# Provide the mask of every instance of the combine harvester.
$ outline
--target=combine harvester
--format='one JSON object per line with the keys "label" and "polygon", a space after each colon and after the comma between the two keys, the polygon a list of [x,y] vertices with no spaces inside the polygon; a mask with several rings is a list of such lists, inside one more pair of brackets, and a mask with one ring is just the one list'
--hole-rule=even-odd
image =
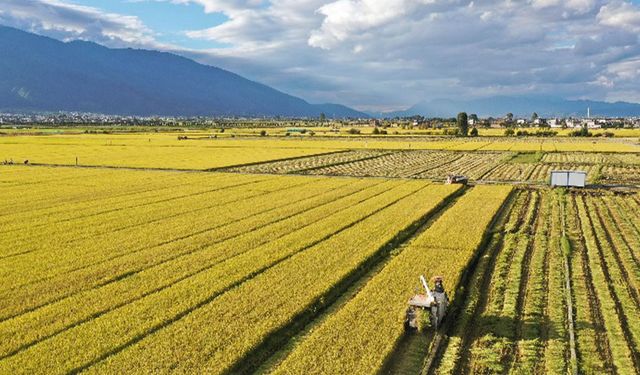
{"label": "combine harvester", "polygon": [[469,181],[468,177],[467,177],[463,175],[449,174],[445,182],[447,184],[458,184],[467,185]]}
{"label": "combine harvester", "polygon": [[432,279],[434,286],[433,292],[429,287],[424,276],[420,275],[420,280],[426,294],[417,294],[410,298],[408,302],[409,306],[406,311],[405,326],[408,330],[418,329],[422,326],[420,320],[426,312],[429,317],[430,325],[436,332],[445,316],[449,302],[448,297],[444,289],[442,276],[436,276]]}

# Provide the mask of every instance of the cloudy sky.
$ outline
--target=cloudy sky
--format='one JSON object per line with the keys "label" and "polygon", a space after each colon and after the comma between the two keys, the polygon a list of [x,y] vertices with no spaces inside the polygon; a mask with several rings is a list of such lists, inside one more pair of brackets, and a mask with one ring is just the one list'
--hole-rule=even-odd
{"label": "cloudy sky", "polygon": [[64,40],[79,39],[94,41],[112,47],[136,47],[169,50],[224,68],[314,102],[336,102],[364,110],[379,111],[403,109],[421,101],[440,98],[472,98],[497,95],[550,95],[574,99],[619,100],[640,102],[640,0],[249,0],[0,0],[0,23]]}

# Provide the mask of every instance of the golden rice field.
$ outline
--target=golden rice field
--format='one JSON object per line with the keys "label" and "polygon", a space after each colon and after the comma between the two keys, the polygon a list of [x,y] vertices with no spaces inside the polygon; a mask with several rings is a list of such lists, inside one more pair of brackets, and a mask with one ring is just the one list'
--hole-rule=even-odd
{"label": "golden rice field", "polygon": [[[166,373],[223,374],[365,374],[610,373],[631,374],[640,373],[640,197],[633,185],[639,154],[628,152],[550,152],[522,153],[526,142],[510,144],[510,149],[488,150],[494,142],[444,140],[426,141],[407,149],[384,148],[404,141],[339,140],[205,139],[180,141],[166,134],[98,135],[0,137],[0,160],[27,158],[36,165],[0,165],[0,374],[93,374]],[[443,275],[451,304],[440,330],[408,331],[404,323],[407,301],[415,292],[421,276]],[[539,184],[517,185],[544,180],[549,168],[587,168],[594,178],[626,183],[625,190],[552,190]],[[445,185],[438,181],[451,170],[479,180],[498,175],[516,185]],[[601,148],[632,143],[603,143]],[[77,155],[82,168],[71,167]]]}
{"label": "golden rice field", "polygon": [[475,139],[433,138],[428,137],[399,139],[359,138],[327,139],[271,137],[261,138],[212,138],[214,133],[187,140],[178,140],[176,134],[158,133],[138,133],[134,134],[71,134],[39,136],[0,136],[0,161],[11,160],[19,164],[27,160],[32,163],[45,164],[76,165],[91,166],[109,166],[146,168],[202,170],[348,150],[433,150],[468,151],[555,152],[559,151],[629,153],[640,153],[640,145],[627,139],[601,140],[596,141],[560,138],[532,139],[479,138]]}
{"label": "golden rice field", "polygon": [[[357,137],[358,135],[350,134],[351,126],[340,123],[328,123],[323,126],[318,126],[314,123],[309,124],[302,121],[284,121],[284,122],[260,120],[249,123],[236,122],[228,125],[222,134],[219,129],[226,126],[220,123],[216,129],[203,129],[175,126],[142,127],[138,126],[120,126],[116,128],[107,125],[103,127],[89,126],[57,126],[53,128],[39,127],[15,128],[7,126],[0,128],[0,134],[14,135],[19,134],[35,135],[42,134],[81,134],[88,130],[98,133],[105,131],[110,132],[130,133],[155,131],[180,133],[192,136],[208,136],[213,133],[219,136],[260,136],[261,131],[266,131],[268,135],[273,136],[298,135],[292,129],[300,130],[305,128],[307,137],[310,131],[319,136],[336,138],[341,137]],[[403,128],[400,123],[386,128],[376,127],[386,130],[388,134],[378,135],[378,137],[399,138],[410,136],[436,137],[444,135],[453,128],[430,128],[422,129],[411,126]],[[617,138],[635,138],[640,137],[640,128],[604,128],[602,129],[590,129],[591,133],[596,136],[606,132]],[[569,137],[570,133],[576,130],[571,128],[564,129],[558,128],[543,129],[536,127],[519,127],[515,130],[525,131],[531,134],[544,130],[549,130],[557,133],[557,137]],[[490,128],[478,127],[480,137],[505,137],[505,127]],[[358,124],[355,128],[359,130],[361,136],[376,136],[374,126]],[[338,126],[337,132],[335,126]]]}
{"label": "golden rice field", "polygon": [[618,184],[632,186],[640,185],[640,154],[628,153],[522,153],[490,151],[440,151],[418,150],[409,151],[381,150],[372,151],[350,150],[326,154],[233,167],[222,169],[227,172],[244,173],[288,174],[366,177],[403,178],[428,179],[434,181],[444,181],[449,174],[465,175],[472,181],[487,182],[541,184],[547,184],[552,170],[575,170],[587,172],[587,182],[591,184]]}
{"label": "golden rice field", "polygon": [[300,319],[310,319],[357,275],[357,271],[384,258],[389,249],[408,230],[460,188],[416,181],[344,179],[156,172],[89,169],[6,167],[2,169],[3,200],[0,206],[1,222],[0,285],[0,373],[64,373],[78,371],[124,373],[136,370],[144,356],[147,369],[223,372],[241,364],[259,348]]}

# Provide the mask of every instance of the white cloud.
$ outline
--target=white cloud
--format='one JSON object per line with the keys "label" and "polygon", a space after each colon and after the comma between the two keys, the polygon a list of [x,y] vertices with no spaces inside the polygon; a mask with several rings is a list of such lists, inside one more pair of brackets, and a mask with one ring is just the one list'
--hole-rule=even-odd
{"label": "white cloud", "polygon": [[0,16],[0,22],[31,31],[45,34],[65,40],[78,39],[89,40],[110,45],[160,45],[155,43],[153,32],[148,28],[135,16],[107,13],[95,8],[71,3],[59,0],[3,0],[2,6],[4,11]]}
{"label": "white cloud", "polygon": [[621,28],[635,32],[640,32],[640,9],[636,6],[624,1],[615,1],[601,7],[597,17],[600,24],[616,28]]}

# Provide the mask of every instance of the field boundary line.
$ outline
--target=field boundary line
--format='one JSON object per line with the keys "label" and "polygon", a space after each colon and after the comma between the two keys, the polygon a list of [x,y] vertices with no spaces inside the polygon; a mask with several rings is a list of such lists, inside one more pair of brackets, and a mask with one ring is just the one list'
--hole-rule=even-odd
{"label": "field boundary line", "polygon": [[[338,166],[345,165],[353,163],[372,160],[393,154],[393,152],[386,152],[379,155],[374,155],[353,160],[338,162],[334,163],[330,163],[326,165],[319,166],[307,168],[286,173],[287,174],[308,174],[307,172]],[[352,151],[354,150],[349,150]],[[354,151],[357,152],[359,151]]]}
{"label": "field boundary line", "polygon": [[[45,340],[118,309],[166,289],[170,287],[174,284],[208,271],[223,263],[230,261],[264,244],[263,242],[231,257],[222,259],[205,267],[173,280],[170,284],[165,284],[150,290],[136,297],[102,310],[76,322],[60,329],[48,335],[21,346],[15,350],[4,355],[0,356],[0,361],[17,354]],[[83,292],[97,289],[144,271],[158,265],[168,263],[177,259],[194,253],[202,250],[210,244],[197,248],[192,252],[183,254],[142,269],[127,272],[120,277],[114,278],[104,283],[99,284],[91,288],[79,292]],[[322,238],[299,250],[298,252],[303,251],[310,247],[314,246],[339,232],[341,229]],[[261,227],[269,226],[292,217],[304,214],[310,209],[278,219]],[[351,207],[350,205],[324,216],[323,219],[337,214]],[[384,193],[383,191],[360,201],[354,204],[360,204],[376,197]],[[60,299],[38,307],[38,309],[72,296],[77,293],[72,293]],[[249,273],[245,281],[271,267],[271,266],[255,273]],[[294,231],[300,231],[316,223],[310,223],[298,228]],[[282,235],[273,239],[273,241],[288,235],[293,232],[282,234]],[[245,233],[241,233],[226,240],[231,240],[236,237],[243,235]],[[323,204],[323,206],[334,202],[330,201]],[[367,188],[354,192],[353,194],[364,190]],[[295,255],[297,252],[292,254],[288,257]],[[341,199],[348,195],[344,195]]]}
{"label": "field boundary line", "polygon": [[[631,360],[636,371],[640,370],[640,354],[634,348],[632,336],[631,332],[629,331],[626,314],[624,314],[624,310],[617,294],[611,283],[607,282],[607,290],[611,298],[614,305],[616,320],[620,323],[620,327],[623,334],[625,343],[631,354]],[[611,281],[611,276],[609,272],[609,266],[604,256],[601,241],[595,230],[593,219],[591,214],[589,211],[585,196],[581,196],[588,221],[595,241],[596,247],[595,251],[605,278]]]}
{"label": "field boundary line", "polygon": [[309,330],[317,326],[330,317],[331,313],[340,309],[359,293],[362,288],[383,269],[390,260],[399,255],[410,242],[413,241],[418,234],[424,231],[429,227],[469,189],[461,188],[445,198],[445,199],[432,209],[431,215],[424,215],[430,217],[418,220],[423,222],[416,231],[405,240],[394,247],[375,265],[369,269],[364,271],[362,277],[348,286],[342,294],[334,301],[326,305],[315,317],[305,324],[281,347],[272,354],[267,356],[263,364],[257,367],[257,372],[267,374],[269,369],[274,368],[285,359],[295,348],[295,341],[307,334]]}
{"label": "field boundary line", "polygon": [[[69,222],[76,220],[88,218],[120,211],[127,209],[143,207],[155,204],[170,202],[175,200],[212,193],[214,192],[231,188],[239,187],[267,181],[267,178],[261,179],[257,176],[258,177],[254,180],[234,185],[231,185],[220,188],[216,188],[208,190],[199,191],[194,193],[180,195],[169,198],[163,198],[158,200],[148,201],[141,203],[136,203],[133,198],[124,202],[124,205],[119,207],[84,215],[54,221],[55,224]],[[33,227],[41,227],[50,225],[53,223],[42,223]],[[168,188],[153,189],[148,192],[175,188],[177,187],[170,187]],[[20,231],[20,228],[14,228],[4,233]],[[142,194],[147,191],[136,193],[137,194]],[[126,204],[133,204],[128,206]],[[157,199],[158,197],[152,198]]]}
{"label": "field boundary line", "polygon": [[[610,230],[605,223],[601,210],[598,204],[594,202],[593,206],[595,209],[595,216],[598,223],[599,223],[605,238],[606,243],[608,244],[618,269],[622,276],[626,280],[631,280],[624,261],[620,257],[621,250],[619,248],[614,242]],[[637,289],[625,282],[625,288],[633,301],[635,302],[636,308],[640,310],[640,298]],[[609,222],[619,229],[616,222],[613,220]],[[623,239],[625,246],[629,245]],[[639,362],[640,364],[640,357]]]}
{"label": "field boundary line", "polygon": [[580,219],[576,196],[572,194],[571,198],[572,210],[576,216],[578,240],[580,244],[580,253],[582,268],[582,272],[585,277],[585,281],[587,300],[589,304],[589,313],[594,325],[594,333],[596,346],[602,354],[601,358],[605,364],[605,367],[612,369],[615,373],[616,367],[613,361],[613,355],[610,347],[611,343],[607,334],[599,296],[596,293],[589,261],[589,256],[586,241],[583,230],[582,217]]}
{"label": "field boundary line", "polygon": [[455,290],[462,290],[461,296],[452,302],[440,332],[438,332],[429,351],[429,355],[424,360],[420,374],[425,375],[432,374],[435,370],[435,365],[441,360],[443,347],[442,343],[448,341],[450,333],[454,326],[455,318],[463,311],[464,303],[470,290],[467,286],[473,276],[473,271],[484,254],[490,251],[491,238],[495,234],[503,234],[502,229],[498,228],[500,221],[507,217],[510,209],[514,203],[517,193],[517,189],[512,189],[492,218],[483,235],[482,239],[469,263],[463,271]]}
{"label": "field boundary line", "polygon": [[[299,156],[261,161],[244,163],[226,166],[222,167],[206,168],[199,171],[208,172],[218,172],[235,173],[233,172],[226,172],[225,170],[233,168],[238,168],[270,163],[303,159],[312,157],[323,156],[345,153],[353,150],[349,149],[333,149],[333,151],[330,151],[314,154]],[[300,149],[305,149],[304,147]]]}
{"label": "field boundary line", "polygon": [[[301,333],[307,326],[312,323],[328,309],[356,283],[369,272],[387,260],[391,252],[413,237],[416,231],[429,220],[431,216],[437,214],[451,197],[461,194],[467,189],[461,188],[451,193],[434,207],[403,229],[397,233],[377,250],[359,266],[352,270],[339,282],[312,303],[311,307],[292,319],[290,323],[285,325],[273,333],[253,350],[247,353],[243,360],[238,361],[229,371],[230,374],[241,373],[248,373],[260,368],[271,356],[281,350],[291,338]],[[431,184],[427,183],[422,188],[402,197],[386,207],[385,209],[423,190],[428,188]]]}
{"label": "field boundary line", "polygon": [[573,298],[572,271],[569,258],[570,258],[572,250],[572,246],[568,236],[567,235],[567,228],[566,217],[567,213],[566,208],[566,197],[564,194],[560,197],[560,201],[562,233],[560,248],[560,252],[563,256],[563,266],[565,274],[565,299],[567,306],[567,314],[570,351],[570,360],[569,364],[571,368],[572,375],[577,375],[579,371],[578,363],[574,316]]}
{"label": "field boundary line", "polygon": [[[71,370],[68,374],[76,374],[85,370],[124,350],[142,340],[146,337],[158,331],[167,327],[183,318],[189,314],[210,303],[218,297],[241,284],[295,256],[311,249],[317,244],[345,231],[363,221],[379,213],[421,190],[427,188],[428,184],[423,187],[415,190],[398,198],[387,204],[375,210],[371,213],[355,221],[335,232],[317,241],[312,245],[306,246],[298,252],[289,255],[229,285],[222,290],[217,292],[205,299],[177,314],[172,318],[158,324],[150,328],[119,346],[99,356],[90,362]],[[322,305],[323,301],[327,301],[331,291],[330,291],[313,303]],[[294,317],[291,324],[298,324],[298,317]],[[271,338],[266,338],[258,347],[268,342]],[[306,314],[312,313],[318,309],[311,308]],[[245,358],[251,357],[253,352],[252,350]],[[270,335],[276,334],[279,330]]]}
{"label": "field boundary line", "polygon": [[[134,275],[147,269],[155,266],[173,261],[177,259],[203,250],[210,246],[219,244],[236,238],[245,234],[247,232],[242,232],[222,240],[209,243],[196,247],[190,252],[182,253],[146,267],[131,270],[115,276],[90,288],[68,293],[48,302],[34,307],[19,314],[0,319],[0,323],[33,311],[72,296],[76,294],[98,288]],[[68,273],[79,271],[94,266],[101,264],[142,251],[149,250],[157,247],[162,246],[210,231],[214,230],[229,224],[221,224],[198,232],[154,246],[142,248],[131,253],[127,253],[114,257],[63,273],[52,276],[45,279],[38,280],[22,286],[40,283],[55,277],[59,277]],[[303,213],[309,210],[305,210],[285,217],[281,217],[273,221],[264,224],[254,229],[260,229],[267,226],[275,224],[278,222]],[[301,201],[297,201],[285,204],[286,205],[273,207],[256,214],[262,214],[266,213],[299,203]],[[303,200],[316,198],[321,195],[330,191],[336,190],[345,186],[341,186],[315,195],[307,197]],[[251,218],[252,214],[239,220],[243,220]],[[369,188],[382,184],[382,182],[371,186]],[[356,191],[354,194],[366,189]],[[324,204],[329,204],[332,202],[328,202]],[[343,195],[340,199],[345,198]]]}
{"label": "field boundary line", "polygon": [[524,233],[528,235],[527,242],[521,265],[521,271],[515,309],[515,322],[514,326],[515,330],[510,352],[507,357],[506,368],[508,372],[518,361],[521,355],[518,344],[521,340],[524,321],[524,309],[528,296],[528,291],[532,256],[535,249],[535,233],[540,222],[539,218],[539,214],[542,203],[542,198],[540,192],[535,192],[534,201],[534,209],[531,222],[527,224],[528,228]]}
{"label": "field boundary line", "polygon": [[[140,227],[155,224],[198,212],[209,210],[213,208],[230,204],[247,199],[251,199],[259,197],[262,193],[258,192],[253,196],[247,196],[226,202],[221,204],[217,202],[211,205],[186,210],[182,212],[176,213],[146,221],[133,224],[128,224],[109,231],[97,234],[88,234],[84,236],[74,238],[66,243],[68,244],[72,244],[97,236],[111,235],[115,233]],[[0,260],[2,260],[22,255],[31,254],[35,252],[42,251],[42,249],[37,248],[18,253],[10,254],[0,257]],[[299,184],[285,187],[280,190],[271,191],[270,193],[277,193],[290,188],[302,186],[310,183],[308,180]],[[20,286],[29,284],[21,284]]]}

